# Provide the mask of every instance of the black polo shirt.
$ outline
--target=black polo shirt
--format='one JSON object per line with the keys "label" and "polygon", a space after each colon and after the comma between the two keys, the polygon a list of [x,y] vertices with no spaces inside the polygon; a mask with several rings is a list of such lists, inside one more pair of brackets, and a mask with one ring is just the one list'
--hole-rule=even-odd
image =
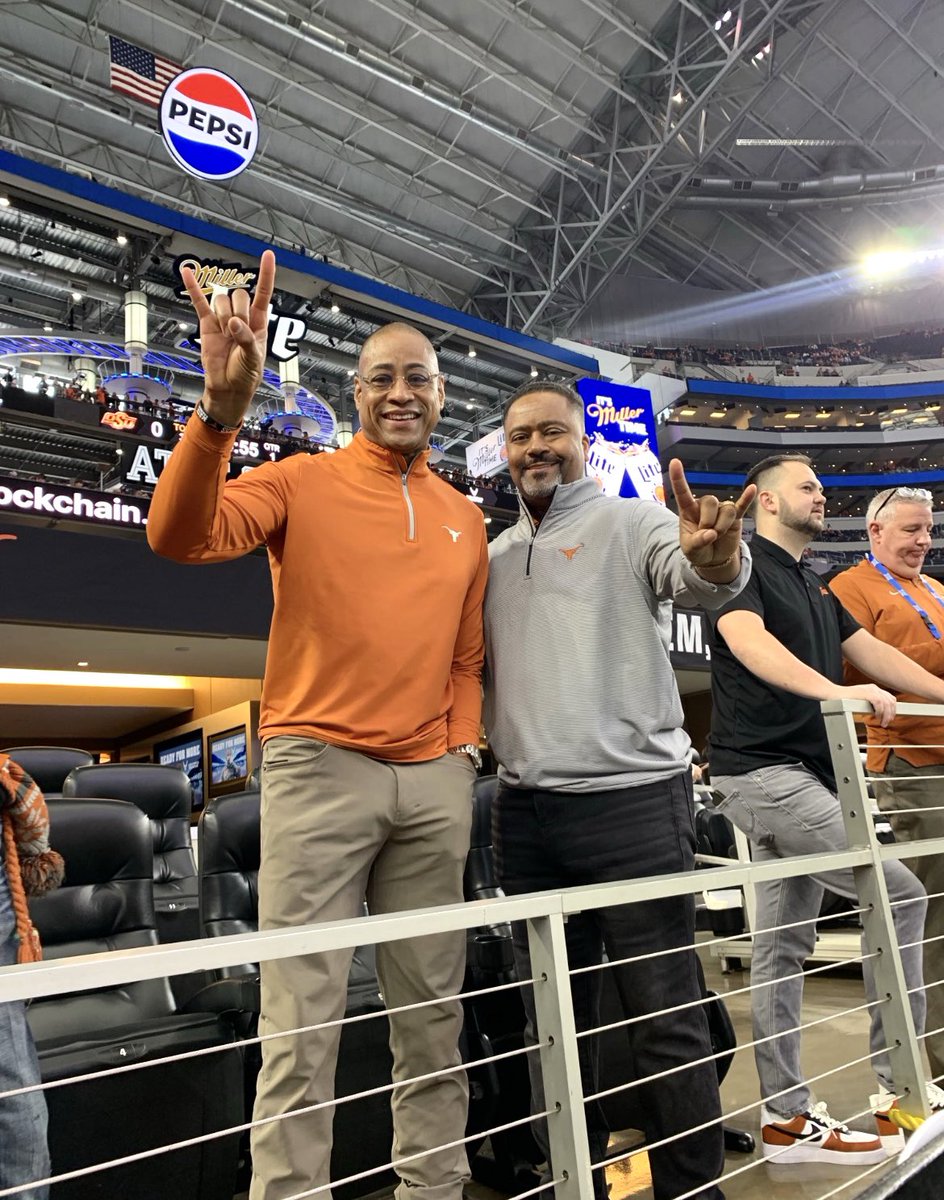
{"label": "black polo shirt", "polygon": [[743,591],[719,609],[710,614],[712,664],[712,715],[709,762],[712,775],[736,775],[773,765],[802,763],[834,792],[836,787],[820,703],[769,685],[747,669],[733,655],[715,625],[725,613],[742,610],[759,614],[766,630],[800,660],[837,684],[843,681],[842,643],[861,627],[816,574],[775,543],[755,534],[751,542],[752,574]]}

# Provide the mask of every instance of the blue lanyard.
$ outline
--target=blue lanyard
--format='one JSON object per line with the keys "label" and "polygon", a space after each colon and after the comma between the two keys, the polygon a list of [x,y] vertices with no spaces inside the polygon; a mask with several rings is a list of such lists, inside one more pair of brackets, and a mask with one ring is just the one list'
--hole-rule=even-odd
{"label": "blue lanyard", "polygon": [[[919,605],[911,594],[907,592],[882,563],[877,560],[872,554],[868,553],[865,558],[911,606],[918,614],[934,639],[941,640],[941,633],[926,611]],[[940,606],[944,609],[944,599],[932,588],[930,584],[920,573],[918,579]]]}

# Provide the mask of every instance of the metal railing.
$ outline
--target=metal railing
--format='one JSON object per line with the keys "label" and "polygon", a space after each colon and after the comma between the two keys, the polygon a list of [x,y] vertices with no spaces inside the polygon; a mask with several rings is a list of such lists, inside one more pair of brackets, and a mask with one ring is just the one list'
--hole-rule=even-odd
{"label": "metal railing", "polygon": [[[538,1034],[537,1045],[508,1051],[506,1057],[539,1052],[544,1080],[545,1110],[480,1133],[479,1137],[544,1117],[547,1125],[554,1179],[520,1195],[528,1196],[554,1188],[557,1200],[592,1200],[593,1191],[584,1104],[608,1093],[584,1097],[578,1060],[578,1038],[592,1031],[576,1030],[565,939],[565,920],[577,913],[717,889],[749,887],[759,882],[851,867],[855,875],[866,958],[872,961],[889,1057],[902,1110],[916,1117],[927,1116],[923,1068],[882,868],[886,860],[944,853],[944,838],[886,846],[876,841],[853,715],[871,710],[863,703],[832,702],[822,705],[850,848],[836,853],[804,855],[755,864],[733,863],[685,873],[505,898],[490,899],[436,908],[83,956],[0,969],[0,1002],[51,996],[294,956],[389,942],[421,935],[521,922],[527,927],[533,979],[500,984],[484,992],[533,985]],[[50,1178],[50,1183],[162,1153],[165,1147]],[[944,717],[944,706],[902,705],[900,715]],[[721,1177],[721,1184],[776,1158],[745,1163]],[[155,1066],[151,1061],[98,1071],[94,1077]],[[334,1183],[348,1182],[397,1166],[395,1161]],[[651,1143],[606,1160],[609,1165],[653,1147]],[[760,1101],[724,1114],[724,1118],[760,1109]],[[230,1128],[179,1145],[232,1135]],[[69,1079],[38,1085],[44,1090],[77,1082]],[[391,1091],[413,1081],[407,1080],[362,1094]],[[231,1052],[232,1047],[215,1047],[188,1055]],[[336,1022],[351,1023],[384,1015],[370,1013]],[[26,1187],[0,1189],[0,1197],[17,1195]],[[631,1079],[611,1092],[638,1087],[642,1081]],[[631,1025],[637,1017],[606,1025],[605,1029]],[[862,1002],[847,1011],[867,1012],[873,1005]],[[305,1108],[274,1119],[300,1119]],[[282,1037],[307,1032],[295,1029],[265,1036]],[[851,1061],[864,1064],[872,1056],[864,1054]],[[246,1120],[237,1130],[250,1129],[254,1122]],[[737,1048],[740,1053],[756,1045],[750,1042]],[[327,1190],[313,1189],[292,1200]],[[604,963],[601,971],[622,964]],[[801,1026],[810,1029],[826,1018]],[[860,1173],[863,1179],[877,1168]]]}

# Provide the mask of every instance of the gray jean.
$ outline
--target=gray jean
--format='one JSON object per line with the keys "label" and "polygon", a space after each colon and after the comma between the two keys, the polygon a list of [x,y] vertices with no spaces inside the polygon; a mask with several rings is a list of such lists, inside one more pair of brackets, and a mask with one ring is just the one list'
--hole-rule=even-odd
{"label": "gray jean", "polygon": [[[754,1048],[762,1095],[769,1108],[786,1118],[809,1109],[811,1093],[803,1078],[800,1057],[803,982],[802,967],[814,948],[817,919],[825,887],[848,899],[858,899],[852,868],[774,881],[756,885],[756,917],[751,966],[754,1039],[772,1038]],[[723,798],[715,806],[749,837],[755,863],[794,855],[840,851],[848,846],[838,799],[807,769],[799,764],[772,766],[738,776],[713,776],[713,787]],[[922,946],[927,900],[923,886],[903,863],[891,860],[883,865],[890,901],[910,901],[892,909],[901,955],[917,1035],[924,1033],[926,1008],[922,967]],[[886,1087],[894,1089],[878,1005],[871,1009],[870,1051],[875,1074]],[[862,965],[868,1001],[877,999],[870,961]]]}
{"label": "gray jean", "polygon": [[[44,1092],[38,1091],[0,1099],[0,1190],[49,1177],[50,1165],[47,1144],[47,1111]],[[25,1004],[19,1000],[0,1004],[0,1094],[40,1083],[40,1072],[33,1040],[27,1022]],[[15,964],[17,956],[16,923],[3,855],[0,849],[0,966],[5,967]],[[49,1190],[47,1186],[29,1188],[24,1186],[17,1200],[47,1200]]]}

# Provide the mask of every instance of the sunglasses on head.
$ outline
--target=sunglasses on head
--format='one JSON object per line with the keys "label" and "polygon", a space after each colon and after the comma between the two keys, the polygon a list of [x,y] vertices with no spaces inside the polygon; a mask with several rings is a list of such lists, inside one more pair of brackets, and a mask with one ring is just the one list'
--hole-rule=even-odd
{"label": "sunglasses on head", "polygon": [[876,520],[882,511],[893,498],[931,503],[932,494],[928,489],[907,487],[896,487],[891,489],[876,511],[872,519]]}

